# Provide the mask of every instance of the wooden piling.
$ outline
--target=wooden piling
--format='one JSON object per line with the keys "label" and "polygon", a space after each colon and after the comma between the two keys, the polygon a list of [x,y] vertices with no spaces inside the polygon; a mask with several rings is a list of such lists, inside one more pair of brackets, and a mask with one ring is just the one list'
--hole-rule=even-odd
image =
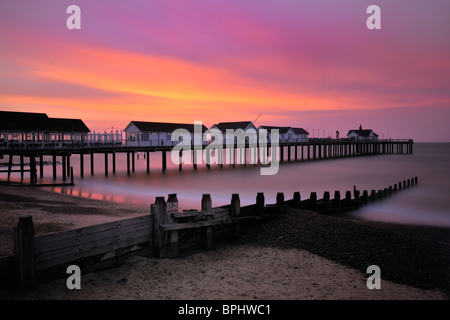
{"label": "wooden piling", "polygon": [[57,178],[57,174],[56,163],[57,165],[56,155],[53,155],[52,157],[53,173],[53,180],[56,180]]}
{"label": "wooden piling", "polygon": [[108,153],[106,152],[104,153],[105,169],[105,177],[108,177]]}
{"label": "wooden piling", "polygon": [[257,214],[260,213],[263,209],[265,205],[265,199],[264,194],[263,192],[259,192],[257,193],[256,202],[256,206],[258,211]]}
{"label": "wooden piling", "polygon": [[70,176],[70,167],[71,169],[70,160],[70,155],[71,154],[67,155],[67,170],[66,168],[67,172],[67,176],[71,177]]}
{"label": "wooden piling", "polygon": [[36,160],[34,155],[30,156],[30,184],[36,184],[37,182],[37,175]]}
{"label": "wooden piling", "polygon": [[112,171],[114,175],[116,172],[116,152],[113,151],[112,154],[112,168],[113,166]]}
{"label": "wooden piling", "polygon": [[147,174],[151,173],[150,172],[150,154],[148,150],[146,153],[146,164]]}
{"label": "wooden piling", "polygon": [[[240,216],[240,201],[239,194],[232,194],[231,204],[230,209],[231,218],[239,218]],[[240,225],[239,223],[235,223],[231,228],[232,228],[231,235],[232,240],[236,240],[240,235],[241,230]]]}
{"label": "wooden piling", "polygon": [[8,170],[8,180],[10,179],[11,171],[12,171],[13,155],[11,154],[9,155]]}
{"label": "wooden piling", "polygon": [[329,191],[325,191],[324,193],[323,200],[323,204],[324,208],[328,209],[330,206],[330,193]]}
{"label": "wooden piling", "polygon": [[177,194],[173,193],[168,195],[167,206],[167,216],[165,222],[166,223],[173,223],[172,214],[177,213],[178,213],[178,203]]}
{"label": "wooden piling", "polygon": [[26,287],[35,286],[36,282],[35,250],[35,236],[34,227],[31,215],[26,217],[20,217],[17,227],[14,230],[14,257],[16,269],[16,284],[22,289]]}
{"label": "wooden piling", "polygon": [[333,203],[333,207],[334,207],[338,210],[340,210],[340,206],[341,198],[340,191],[335,191],[334,196]]}
{"label": "wooden piling", "polygon": [[84,176],[84,154],[82,153],[80,153],[80,177],[83,178]]}
{"label": "wooden piling", "polygon": [[24,156],[22,155],[20,155],[20,170],[21,178],[21,182],[23,182],[24,176]]}
{"label": "wooden piling", "polygon": [[164,197],[156,197],[155,204],[151,205],[151,211],[153,215],[154,219],[154,255],[159,258],[172,258],[178,256],[178,231],[176,230],[166,231],[162,230],[161,225],[167,224],[172,222],[171,214],[167,214],[167,206],[165,202]]}
{"label": "wooden piling", "polygon": [[[208,250],[214,249],[213,248],[213,230],[212,226],[207,226],[202,228],[202,245],[203,249]],[[212,211],[212,201],[210,195],[211,194],[204,194],[202,195],[201,206],[201,210],[208,213]],[[212,216],[208,215],[206,219],[207,221],[212,219]]]}
{"label": "wooden piling", "polygon": [[279,205],[284,205],[284,201],[285,201],[284,197],[284,193],[282,192],[278,192],[276,198],[276,204]]}
{"label": "wooden piling", "polygon": [[317,202],[317,193],[315,192],[311,192],[309,202],[309,208],[310,210],[314,210],[316,208]]}
{"label": "wooden piling", "polygon": [[130,152],[127,152],[127,174],[129,177],[130,173]]}
{"label": "wooden piling", "polygon": [[296,208],[300,208],[301,204],[301,197],[300,192],[294,192],[293,199],[293,207]]}
{"label": "wooden piling", "polygon": [[368,191],[366,190],[364,190],[362,195],[361,200],[364,203],[362,204],[367,204],[368,202]]}
{"label": "wooden piling", "polygon": [[94,174],[94,152],[91,152],[90,157],[91,172],[91,176],[95,175]]}
{"label": "wooden piling", "polygon": [[164,149],[162,152],[162,171],[165,172],[166,170],[167,163],[166,162],[166,152]]}
{"label": "wooden piling", "polygon": [[64,154],[62,157],[62,175],[63,181],[66,181],[67,172],[66,165],[66,157]]}
{"label": "wooden piling", "polygon": [[40,175],[41,180],[44,176],[44,162],[42,153],[40,156],[39,154],[39,161],[40,171],[39,169]]}

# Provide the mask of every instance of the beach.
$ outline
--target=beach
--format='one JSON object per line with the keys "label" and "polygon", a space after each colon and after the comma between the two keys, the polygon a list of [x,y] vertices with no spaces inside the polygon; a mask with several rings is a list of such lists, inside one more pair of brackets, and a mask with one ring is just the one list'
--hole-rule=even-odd
{"label": "beach", "polygon": [[[21,290],[9,287],[0,289],[0,299],[112,300],[317,300],[448,300],[448,229],[396,225],[356,220],[347,218],[323,216],[313,212],[289,210],[277,218],[245,229],[240,239],[234,242],[218,244],[211,251],[191,251],[171,260],[136,256],[128,259],[119,267],[82,275],[80,290],[67,290],[66,278],[38,284],[36,288]],[[148,214],[150,202],[147,206],[120,204],[107,201],[87,199],[54,193],[34,187],[24,187],[0,185],[0,222],[1,256],[13,255],[12,231],[21,216],[32,215],[37,235],[72,229],[119,219]],[[381,272],[381,289],[368,290],[366,268],[372,264],[379,265]]]}

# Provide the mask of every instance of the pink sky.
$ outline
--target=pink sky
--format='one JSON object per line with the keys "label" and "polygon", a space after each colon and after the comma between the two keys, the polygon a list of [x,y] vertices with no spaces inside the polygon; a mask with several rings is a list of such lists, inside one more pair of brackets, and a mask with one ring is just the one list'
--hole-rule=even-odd
{"label": "pink sky", "polygon": [[[93,130],[123,129],[131,120],[179,122],[202,121],[208,127],[217,122],[255,120],[262,113],[255,125],[277,125],[303,127],[315,136],[334,136],[337,130],[344,134],[360,125],[374,130],[383,138],[411,138],[417,141],[450,141],[448,122],[450,118],[450,2],[446,0],[427,2],[420,0],[372,1],[354,0],[269,0],[151,0],[114,1],[102,0],[49,1],[1,0],[0,8],[0,110],[44,112],[53,117],[81,118]],[[74,3],[82,9],[81,30],[67,30],[66,25],[66,7]],[[372,4],[380,5],[382,30],[367,30],[366,25],[366,8]]]}

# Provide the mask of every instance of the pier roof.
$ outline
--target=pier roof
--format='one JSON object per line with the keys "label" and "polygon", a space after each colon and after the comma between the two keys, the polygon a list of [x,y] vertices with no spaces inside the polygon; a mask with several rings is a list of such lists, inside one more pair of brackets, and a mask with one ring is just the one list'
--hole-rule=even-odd
{"label": "pier roof", "polygon": [[378,136],[378,134],[377,134],[370,129],[360,129],[358,130],[349,130],[348,134],[347,135],[351,134],[352,132],[358,135],[359,136],[365,137],[369,137],[372,132],[374,134],[372,135]]}
{"label": "pier roof", "polygon": [[262,128],[270,130],[278,129],[279,130],[279,134],[286,134],[291,128],[292,127],[287,127],[271,126],[266,126],[263,125],[259,127]]}
{"label": "pier roof", "polygon": [[50,118],[44,113],[17,112],[13,111],[0,111],[0,130],[5,131],[21,131],[25,132],[30,131],[41,131],[64,132],[90,132],[89,128],[85,125],[83,121],[79,119],[53,118]]}
{"label": "pier roof", "polygon": [[292,128],[295,134],[304,134],[309,135],[309,132],[308,132],[302,128]]}
{"label": "pier roof", "polygon": [[[187,129],[190,133],[194,133],[195,124],[172,123],[154,122],[135,121],[131,121],[124,130],[126,131],[128,127],[132,124],[139,130],[142,132],[172,132],[178,129]],[[207,130],[206,126],[202,125],[202,132],[205,132]]]}
{"label": "pier roof", "polygon": [[228,129],[235,130],[240,129],[244,130],[248,125],[254,126],[252,122],[253,121],[241,121],[239,122],[221,122],[217,124],[213,125],[216,127],[221,131],[224,132]]}

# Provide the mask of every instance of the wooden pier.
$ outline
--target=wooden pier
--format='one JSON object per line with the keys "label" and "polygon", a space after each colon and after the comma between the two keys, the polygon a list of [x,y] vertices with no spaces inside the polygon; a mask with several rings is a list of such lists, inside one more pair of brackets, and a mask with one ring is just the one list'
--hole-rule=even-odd
{"label": "wooden pier", "polygon": [[[68,144],[60,148],[49,148],[32,146],[11,147],[7,149],[0,149],[0,157],[9,157],[7,170],[0,171],[7,174],[9,180],[12,172],[21,172],[21,180],[23,181],[25,173],[29,173],[30,183],[36,185],[38,170],[40,178],[44,178],[44,156],[50,156],[52,160],[52,174],[53,180],[58,180],[57,160],[61,159],[60,175],[64,184],[73,175],[71,168],[71,156],[79,156],[79,174],[82,179],[86,173],[85,160],[90,162],[90,175],[95,175],[95,156],[104,156],[104,173],[106,177],[111,173],[116,175],[116,154],[121,153],[126,154],[126,159],[127,174],[130,175],[135,172],[135,161],[138,154],[143,153],[146,160],[146,172],[150,175],[150,153],[161,153],[161,169],[164,173],[167,169],[167,152],[172,152],[173,146],[167,146],[133,147],[114,144],[109,145],[87,146],[73,145]],[[276,161],[282,162],[299,161],[306,161],[391,154],[413,154],[413,140],[393,140],[361,141],[349,139],[311,139],[307,142],[281,143],[276,146],[268,145],[264,154],[276,155]],[[258,157],[258,150],[248,145],[241,147],[233,146],[230,159],[226,157],[227,146],[223,145],[222,152],[219,151],[220,166],[227,164],[233,165],[238,164],[246,165],[252,159],[253,164]],[[193,168],[197,169],[198,164],[205,164],[208,169],[211,165],[199,159],[196,150],[208,153],[207,144],[200,147],[191,147]],[[20,157],[20,169],[13,169],[14,157]],[[24,162],[25,157],[29,159],[29,168],[25,169]],[[182,170],[183,163],[179,163],[179,170]],[[39,170],[35,159],[39,159]],[[210,158],[210,154],[206,154],[206,159]]]}

